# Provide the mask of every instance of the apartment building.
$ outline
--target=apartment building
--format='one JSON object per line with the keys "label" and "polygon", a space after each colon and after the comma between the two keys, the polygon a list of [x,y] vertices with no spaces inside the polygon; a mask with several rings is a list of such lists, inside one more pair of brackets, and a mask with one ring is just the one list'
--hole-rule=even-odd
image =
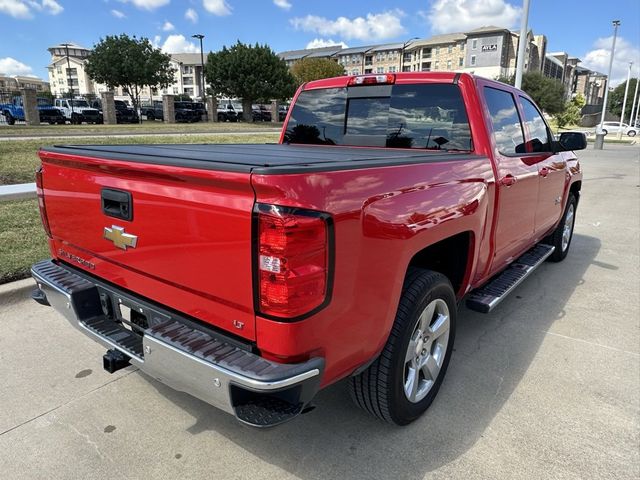
{"label": "apartment building", "polygon": [[5,92],[18,91],[25,88],[34,89],[38,92],[47,92],[51,89],[48,82],[37,77],[25,76],[10,76],[0,73],[0,92]]}
{"label": "apartment building", "polygon": [[[48,67],[49,79],[52,95],[61,96],[70,93],[73,89],[73,94],[82,96],[91,95],[98,95],[102,92],[108,90],[107,86],[93,81],[85,71],[86,62],[91,50],[72,43],[56,45],[47,49],[51,55],[51,62]],[[171,55],[171,65],[175,69],[174,80],[166,89],[152,88],[153,97],[160,98],[162,94],[186,94],[194,98],[202,98],[202,74],[201,55],[197,53],[178,53]],[[140,98],[150,98],[150,87],[144,87]],[[116,97],[126,98],[125,92],[120,88],[115,88]]]}
{"label": "apartment building", "polygon": [[[380,45],[372,45],[350,48],[330,47],[282,52],[278,55],[290,66],[302,58],[317,57],[333,59],[343,66],[346,74],[353,75],[369,73],[376,73],[420,71],[466,71],[489,78],[508,77],[515,73],[519,33],[498,27],[490,26],[469,31],[434,36],[429,38],[413,40],[404,44],[399,43]],[[530,33],[527,35],[525,71],[542,71],[546,50],[546,36]]]}
{"label": "apartment building", "polygon": [[73,43],[54,45],[48,49],[51,56],[51,61],[48,67],[49,82],[52,94],[56,96],[61,96],[71,92],[72,89],[75,95],[96,94],[96,85],[87,74],[85,70],[86,59],[90,53],[89,49],[83,47]]}

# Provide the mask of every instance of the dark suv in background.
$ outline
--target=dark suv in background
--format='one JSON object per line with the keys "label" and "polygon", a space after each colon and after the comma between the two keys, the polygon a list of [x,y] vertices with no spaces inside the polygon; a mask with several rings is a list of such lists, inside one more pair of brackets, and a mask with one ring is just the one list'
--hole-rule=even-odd
{"label": "dark suv in background", "polygon": [[[193,106],[192,102],[175,101],[175,122],[196,122],[200,120],[200,116],[197,110]],[[142,115],[146,116],[147,120],[164,120],[163,101],[153,101],[152,105],[148,103],[142,107]]]}
{"label": "dark suv in background", "polygon": [[[125,123],[139,123],[139,117],[136,111],[126,102],[122,100],[115,100],[116,120],[118,124]],[[101,123],[103,122],[104,118],[102,103],[101,99],[96,99],[92,102],[91,106],[99,111],[100,115]]]}

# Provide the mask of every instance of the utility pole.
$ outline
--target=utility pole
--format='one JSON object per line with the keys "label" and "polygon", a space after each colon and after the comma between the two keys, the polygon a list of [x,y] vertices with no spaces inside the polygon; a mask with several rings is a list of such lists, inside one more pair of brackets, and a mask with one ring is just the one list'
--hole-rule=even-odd
{"label": "utility pole", "polygon": [[631,71],[633,62],[629,62],[628,71],[627,81],[626,83],[622,109],[617,137],[618,139],[622,139],[622,126],[624,122],[625,113],[628,93],[629,89],[629,85],[631,76]]}
{"label": "utility pole", "polygon": [[606,82],[606,86],[604,94],[602,111],[600,123],[596,131],[596,136],[594,145],[594,149],[602,150],[604,142],[603,125],[605,118],[608,96],[609,87],[611,78],[612,66],[614,58],[617,35],[617,30],[621,23],[619,20],[614,20],[612,23],[614,30],[608,73]]}
{"label": "utility pole", "polygon": [[70,43],[60,44],[65,47],[66,58],[67,64],[67,75],[68,87],[70,94],[71,116],[71,124],[74,120],[74,113],[73,90],[73,85],[71,75],[70,63],[69,54],[69,48]]}
{"label": "utility pole", "polygon": [[520,89],[522,84],[522,79],[524,67],[528,28],[528,22],[529,8],[530,0],[524,0],[523,5],[523,9],[521,22],[520,37],[518,47],[515,80],[515,87]]}
{"label": "utility pole", "polygon": [[[206,109],[206,97],[205,74],[205,70],[203,50],[203,39],[205,36],[201,34],[194,34],[191,38],[197,38],[200,42],[201,64],[201,95],[202,101]],[[213,111],[211,114],[213,115]]]}

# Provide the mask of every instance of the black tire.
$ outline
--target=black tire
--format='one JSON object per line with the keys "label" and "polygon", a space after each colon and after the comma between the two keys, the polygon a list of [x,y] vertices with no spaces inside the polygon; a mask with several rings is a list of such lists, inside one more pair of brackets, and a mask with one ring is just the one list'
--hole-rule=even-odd
{"label": "black tire", "polygon": [[[350,378],[350,393],[356,405],[382,420],[399,425],[406,425],[420,417],[430,406],[437,394],[446,372],[454,343],[457,311],[455,293],[448,278],[437,272],[415,268],[410,268],[405,280],[395,320],[387,342],[380,355],[366,370]],[[438,374],[424,397],[415,402],[410,402],[405,392],[406,358],[410,341],[416,330],[421,315],[427,306],[436,301],[447,305],[449,317],[448,339]]]}
{"label": "black tire", "polygon": [[[577,199],[571,192],[569,194],[566,207],[560,222],[552,234],[548,236],[545,240],[547,243],[555,247],[554,251],[548,258],[549,261],[556,262],[562,261],[567,256],[571,243],[573,235],[577,205]],[[567,244],[565,244],[563,238],[564,238],[565,226],[567,222],[567,217],[571,211],[570,227],[570,231]]]}
{"label": "black tire", "polygon": [[636,135],[636,131],[632,130],[631,130],[626,134],[630,137],[634,137]]}
{"label": "black tire", "polygon": [[5,112],[4,115],[5,115],[6,123],[9,125],[14,125],[15,123],[15,119],[10,112]]}
{"label": "black tire", "polygon": [[155,114],[152,112],[148,112],[146,116],[147,118],[147,120],[154,121],[155,121]]}
{"label": "black tire", "polygon": [[603,129],[602,132],[603,135],[604,133],[605,137],[608,133],[609,132],[605,129]]}

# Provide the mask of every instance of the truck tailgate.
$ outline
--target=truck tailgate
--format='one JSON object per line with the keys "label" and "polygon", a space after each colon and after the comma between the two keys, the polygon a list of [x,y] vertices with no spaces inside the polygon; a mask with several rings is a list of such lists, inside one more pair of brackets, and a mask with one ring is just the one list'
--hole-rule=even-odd
{"label": "truck tailgate", "polygon": [[[61,153],[41,150],[45,203],[52,236],[52,247],[58,259],[159,303],[250,340],[255,340],[255,317],[253,311],[251,252],[251,221],[254,198],[249,172],[228,172],[126,161],[115,159],[106,160],[77,153]],[[118,207],[129,202],[131,220]]]}

